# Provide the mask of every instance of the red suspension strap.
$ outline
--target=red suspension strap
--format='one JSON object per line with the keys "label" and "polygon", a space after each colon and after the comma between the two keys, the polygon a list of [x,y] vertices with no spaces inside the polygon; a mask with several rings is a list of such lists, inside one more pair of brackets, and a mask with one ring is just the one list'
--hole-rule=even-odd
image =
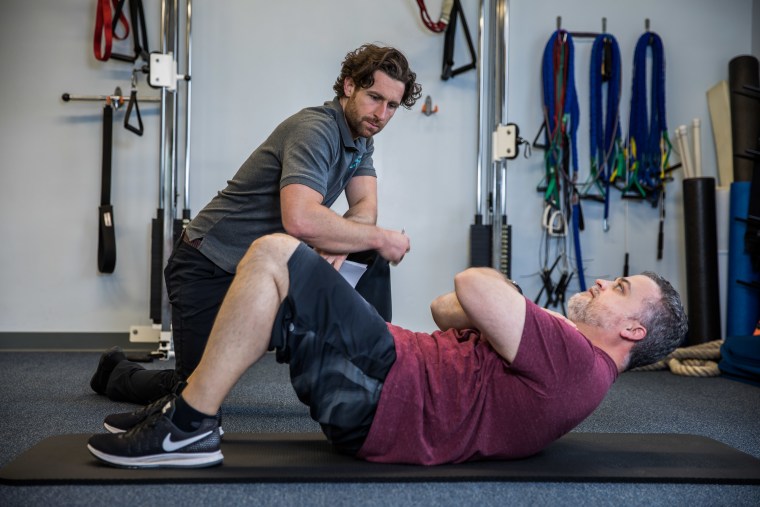
{"label": "red suspension strap", "polygon": [[422,20],[426,27],[433,32],[438,33],[443,32],[447,27],[454,0],[444,0],[443,3],[441,16],[439,22],[434,22],[427,11],[424,0],[417,0]]}
{"label": "red suspension strap", "polygon": [[[94,54],[96,58],[101,61],[106,61],[111,57],[112,39],[123,40],[129,36],[129,25],[127,19],[119,5],[119,0],[110,0],[116,12],[116,18],[114,21],[109,0],[98,0],[96,16],[96,23],[94,37]],[[124,28],[124,35],[117,35],[114,31],[120,22]]]}

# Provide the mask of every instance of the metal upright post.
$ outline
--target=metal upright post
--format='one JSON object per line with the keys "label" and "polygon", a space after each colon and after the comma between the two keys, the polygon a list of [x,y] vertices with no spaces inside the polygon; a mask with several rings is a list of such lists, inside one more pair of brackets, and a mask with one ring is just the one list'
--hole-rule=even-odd
{"label": "metal upright post", "polygon": [[185,58],[186,56],[185,71],[186,78],[185,111],[185,156],[184,160],[185,166],[183,211],[182,213],[183,225],[186,226],[190,219],[189,196],[190,154],[191,114],[191,87],[192,71],[191,67],[192,45],[192,0],[186,0],[186,32],[185,30],[186,49]]}
{"label": "metal upright post", "polygon": [[[493,108],[495,117],[491,132],[495,130],[498,125],[507,123],[507,104],[508,58],[507,46],[508,36],[508,0],[496,0],[493,38],[494,56],[491,60],[494,64],[493,83]],[[507,161],[503,157],[494,162],[493,169],[494,189],[493,248],[493,267],[499,270],[507,276],[511,278],[510,256],[511,228],[507,222],[506,205],[506,177]]]}
{"label": "metal upright post", "polygon": [[[173,106],[167,119],[167,91],[165,87],[161,87],[161,131],[160,138],[161,165],[160,169],[161,177],[161,207],[164,211],[163,230],[163,245],[162,266],[166,265],[173,248],[174,189],[174,158],[172,149],[174,133],[175,115],[176,111]],[[161,328],[159,346],[159,350],[166,352],[167,359],[172,350],[171,341],[171,309],[166,288],[165,281],[162,276],[161,321]],[[162,0],[161,9],[161,53],[165,54],[170,51],[172,17],[167,5],[170,0]],[[167,135],[169,135],[169,143],[167,143]]]}
{"label": "metal upright post", "polygon": [[480,5],[479,32],[479,50],[477,59],[478,83],[478,137],[479,141],[477,163],[476,196],[476,211],[474,223],[470,228],[470,262],[472,266],[492,266],[492,243],[491,212],[490,206],[492,202],[489,186],[492,164],[491,133],[492,115],[489,103],[492,81],[489,74],[490,70],[489,62],[491,53],[490,40],[492,12],[492,0],[481,0]]}

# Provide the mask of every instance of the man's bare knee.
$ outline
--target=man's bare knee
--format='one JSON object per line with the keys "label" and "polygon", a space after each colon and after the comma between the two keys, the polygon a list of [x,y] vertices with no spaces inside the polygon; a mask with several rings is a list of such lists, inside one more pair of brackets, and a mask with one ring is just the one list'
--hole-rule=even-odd
{"label": "man's bare knee", "polygon": [[286,234],[277,233],[272,235],[262,236],[253,242],[244,256],[238,264],[237,271],[239,273],[249,268],[278,270],[278,268],[285,270],[289,259],[299,244],[298,240]]}

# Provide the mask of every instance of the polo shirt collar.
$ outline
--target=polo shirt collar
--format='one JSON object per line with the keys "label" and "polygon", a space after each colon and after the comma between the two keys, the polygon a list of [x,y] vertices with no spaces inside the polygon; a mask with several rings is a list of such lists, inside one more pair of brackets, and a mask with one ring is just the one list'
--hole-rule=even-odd
{"label": "polo shirt collar", "polygon": [[363,149],[366,147],[367,138],[360,137],[354,140],[346,121],[343,109],[340,103],[340,99],[336,96],[333,101],[325,104],[328,107],[336,111],[336,119],[341,135],[343,145],[348,148]]}

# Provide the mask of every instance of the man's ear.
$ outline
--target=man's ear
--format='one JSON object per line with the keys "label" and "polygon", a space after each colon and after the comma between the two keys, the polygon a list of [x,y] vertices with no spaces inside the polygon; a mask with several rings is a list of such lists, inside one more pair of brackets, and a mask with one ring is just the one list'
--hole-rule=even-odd
{"label": "man's ear", "polygon": [[645,327],[641,323],[636,320],[629,320],[624,326],[620,334],[622,338],[633,341],[638,341],[646,337],[647,331]]}
{"label": "man's ear", "polygon": [[348,97],[352,96],[356,86],[352,78],[350,77],[346,77],[345,79],[344,77],[343,88],[344,94],[347,98]]}

